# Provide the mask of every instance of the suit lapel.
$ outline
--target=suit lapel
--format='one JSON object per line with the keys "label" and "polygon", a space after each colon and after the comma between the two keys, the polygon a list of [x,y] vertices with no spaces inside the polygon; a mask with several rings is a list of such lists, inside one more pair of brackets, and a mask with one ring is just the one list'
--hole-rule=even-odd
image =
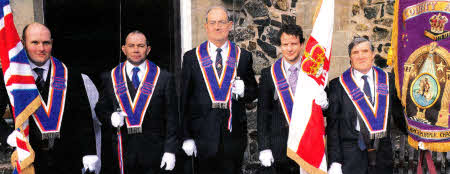
{"label": "suit lapel", "polygon": [[137,91],[136,90],[134,87],[134,86],[132,82],[129,78],[128,74],[126,74],[126,76],[127,84],[130,95],[130,96],[132,99],[132,101],[135,97]]}

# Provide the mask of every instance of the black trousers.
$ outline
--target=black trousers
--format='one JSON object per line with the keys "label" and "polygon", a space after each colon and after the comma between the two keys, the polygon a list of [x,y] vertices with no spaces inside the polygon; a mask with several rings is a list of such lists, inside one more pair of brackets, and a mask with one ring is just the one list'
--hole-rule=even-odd
{"label": "black trousers", "polygon": [[[239,174],[243,172],[241,170],[243,158],[243,151],[239,158],[234,157],[228,154],[231,152],[224,152],[224,139],[230,138],[228,133],[227,126],[228,117],[223,117],[221,123],[221,128],[219,145],[217,154],[215,156],[204,158],[200,157],[197,159],[198,163],[198,171],[194,174]],[[228,112],[228,110],[224,110],[224,112]],[[241,149],[235,149],[239,151]]]}
{"label": "black trousers", "polygon": [[[35,159],[33,165],[35,169],[35,173],[38,174],[44,173],[47,174],[61,174],[59,173],[76,174],[81,173],[82,167],[81,168],[82,160],[80,157],[79,159],[72,155],[76,154],[64,154],[64,157],[61,156],[61,149],[55,149],[54,147],[50,148],[48,139],[44,139],[37,143],[32,145],[34,147],[35,155]],[[68,148],[76,148],[74,147],[65,147]],[[57,147],[60,148],[62,147]]]}
{"label": "black trousers", "polygon": [[292,160],[288,159],[281,161],[275,161],[272,165],[271,167],[261,167],[259,174],[299,174],[299,165]]}
{"label": "black trousers", "polygon": [[[37,158],[35,158],[34,166],[36,174],[44,173],[47,174],[57,174],[63,172],[57,164],[57,161],[55,160],[51,150],[41,150],[40,149],[39,154],[36,154]],[[81,173],[81,168],[80,171]]]}

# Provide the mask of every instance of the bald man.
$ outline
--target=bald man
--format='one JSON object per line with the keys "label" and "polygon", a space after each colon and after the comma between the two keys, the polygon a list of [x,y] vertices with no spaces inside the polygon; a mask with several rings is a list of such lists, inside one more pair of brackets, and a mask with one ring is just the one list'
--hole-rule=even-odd
{"label": "bald man", "polygon": [[203,174],[231,174],[240,173],[243,158],[243,154],[247,144],[247,119],[245,111],[245,104],[251,102],[256,98],[257,92],[257,85],[252,67],[252,53],[240,48],[234,43],[228,40],[228,35],[232,27],[232,23],[228,18],[228,13],[226,9],[219,6],[208,9],[206,16],[206,22],[204,25],[208,40],[197,47],[185,53],[183,58],[182,75],[182,86],[181,111],[184,129],[184,140],[182,148],[188,156],[198,156],[198,173]]}
{"label": "bald man", "polygon": [[[40,93],[42,106],[30,117],[28,121],[30,126],[29,135],[29,139],[31,146],[35,152],[35,159],[34,161],[35,173],[56,174],[64,173],[75,174],[79,174],[85,165],[89,165],[93,168],[98,158],[96,157],[94,132],[90,108],[81,73],[75,69],[69,68],[56,58],[51,56],[52,46],[52,42],[50,30],[44,25],[37,23],[33,23],[28,25],[24,28],[22,37],[24,45],[36,84]],[[7,143],[14,148],[17,144],[15,141],[18,131],[14,131],[7,137]],[[64,81],[68,84],[57,89],[54,87],[56,83],[64,83]],[[1,77],[2,88],[1,93],[6,95],[6,90],[4,87],[3,77]],[[58,131],[54,132],[51,127],[61,127]],[[63,107],[51,108],[57,104],[61,103]],[[46,106],[53,112],[46,112]],[[64,95],[56,95],[65,92],[65,98]],[[59,79],[58,82],[53,79]],[[1,99],[4,101],[9,99]]]}
{"label": "bald man", "polygon": [[[171,173],[175,165],[175,153],[177,146],[177,140],[176,133],[178,125],[178,108],[173,75],[157,66],[146,58],[151,50],[147,37],[140,31],[136,30],[129,33],[126,38],[122,50],[128,59],[123,62],[110,71],[102,74],[102,87],[103,91],[100,96],[100,99],[96,106],[97,114],[101,120],[104,131],[102,151],[102,173],[108,174],[117,173],[122,170],[129,174],[136,174],[140,173],[147,174]],[[121,158],[117,150],[119,146],[122,150]],[[122,137],[120,139],[116,134],[119,129]],[[119,159],[122,159],[123,165],[119,163]],[[118,144],[121,139],[122,145]]]}

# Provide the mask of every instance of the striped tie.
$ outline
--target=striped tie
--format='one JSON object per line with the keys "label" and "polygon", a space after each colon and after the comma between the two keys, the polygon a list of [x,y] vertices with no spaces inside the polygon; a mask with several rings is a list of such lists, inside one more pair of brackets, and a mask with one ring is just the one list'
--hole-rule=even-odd
{"label": "striped tie", "polygon": [[222,49],[221,48],[217,48],[216,52],[217,51],[215,66],[217,73],[220,78],[221,75],[223,66],[222,65],[222,58],[221,53]]}

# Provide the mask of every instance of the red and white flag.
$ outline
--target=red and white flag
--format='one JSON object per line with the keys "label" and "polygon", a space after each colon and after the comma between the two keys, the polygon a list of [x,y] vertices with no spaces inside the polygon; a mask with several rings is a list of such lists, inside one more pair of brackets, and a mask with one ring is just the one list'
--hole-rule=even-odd
{"label": "red and white flag", "polygon": [[325,128],[323,114],[320,106],[315,103],[314,99],[318,95],[319,91],[324,89],[328,80],[328,74],[330,63],[334,18],[334,0],[321,0],[319,3],[320,7],[316,13],[317,17],[315,21],[311,35],[306,44],[304,54],[302,58],[302,70],[299,76],[294,102],[289,131],[287,155],[299,164],[303,170],[311,174],[320,173],[327,174],[327,165],[325,149]]}

